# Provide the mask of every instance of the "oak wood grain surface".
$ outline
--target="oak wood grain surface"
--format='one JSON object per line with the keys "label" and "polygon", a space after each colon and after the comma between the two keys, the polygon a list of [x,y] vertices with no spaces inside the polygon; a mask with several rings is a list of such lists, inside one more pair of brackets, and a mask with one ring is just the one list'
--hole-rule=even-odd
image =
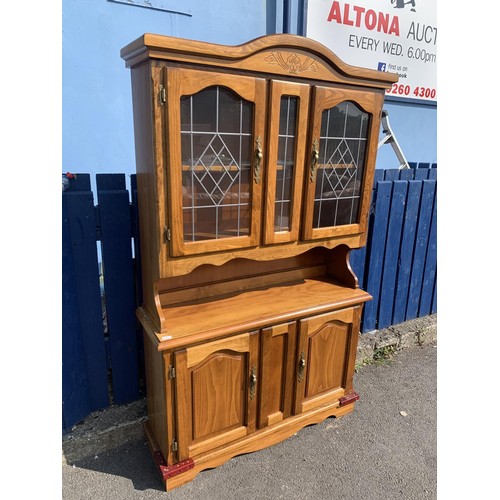
{"label": "oak wood grain surface", "polygon": [[350,289],[329,281],[323,277],[315,279],[310,278],[294,282],[237,293],[211,299],[205,299],[165,307],[164,311],[167,327],[165,333],[158,334],[161,350],[180,346],[184,337],[190,337],[187,341],[192,342],[211,338],[215,336],[258,328],[308,315],[317,314],[333,309],[340,309],[364,302],[371,298],[368,293],[360,289]]}
{"label": "oak wood grain surface", "polygon": [[[191,480],[203,469],[218,466],[237,454],[254,451],[281,441],[306,425],[317,423],[331,415],[341,416],[353,410],[354,402],[341,407],[340,398],[351,391],[362,307],[372,296],[358,287],[358,280],[349,263],[349,250],[365,245],[380,122],[385,90],[398,80],[398,75],[348,65],[322,44],[306,38],[288,34],[264,36],[237,46],[227,46],[146,33],[122,49],[121,56],[131,70],[137,171],[138,202],[144,301],[136,311],[144,332],[148,410],[147,437],[151,449],[160,450],[169,466],[191,459],[193,468],[166,480],[168,490]],[[219,139],[219,97],[228,91],[239,104],[239,131],[230,131],[239,140],[239,158],[226,159],[221,146],[203,146],[203,141]],[[345,124],[343,137],[321,137],[322,125],[332,117],[347,124],[348,115],[346,103],[353,103],[363,118],[360,134],[350,138]],[[314,206],[318,198],[329,207],[338,206],[346,188],[352,213],[339,223],[330,216],[320,223]],[[352,156],[327,151],[327,140],[363,141],[364,159],[358,161]],[[297,105],[296,129],[283,131],[282,101],[290,99]],[[192,112],[199,95],[208,96],[215,89],[216,107]],[[281,221],[276,225],[276,213],[280,203],[291,203]],[[294,143],[289,156],[279,149],[284,138]],[[189,120],[180,100],[190,97]],[[243,141],[249,141],[243,158],[241,153]],[[283,166],[294,163],[293,175]],[[325,192],[318,179],[330,183]],[[204,161],[206,151],[211,151],[212,160]],[[278,160],[278,150],[288,158]],[[278,182],[282,182],[282,192],[277,194]],[[214,127],[210,114],[217,115]]]}

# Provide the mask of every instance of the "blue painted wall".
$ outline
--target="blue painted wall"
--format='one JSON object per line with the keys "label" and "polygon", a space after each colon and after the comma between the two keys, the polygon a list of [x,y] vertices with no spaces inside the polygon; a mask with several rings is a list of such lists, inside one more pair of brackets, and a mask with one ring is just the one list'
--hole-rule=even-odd
{"label": "blue painted wall", "polygon": [[[298,34],[302,32],[303,0],[255,0],[248,2],[229,0],[150,0],[155,9],[109,0],[63,0],[62,7],[62,171],[97,173],[135,173],[135,161],[130,74],[119,54],[122,47],[146,32],[196,39],[216,43],[236,45],[266,34],[285,31]],[[385,108],[389,111],[390,122],[408,161],[436,163],[436,107],[387,101]],[[391,146],[385,144],[379,151],[378,168],[393,168],[399,165]],[[159,8],[180,9],[183,13],[161,10]],[[138,4],[145,0],[130,0]]]}

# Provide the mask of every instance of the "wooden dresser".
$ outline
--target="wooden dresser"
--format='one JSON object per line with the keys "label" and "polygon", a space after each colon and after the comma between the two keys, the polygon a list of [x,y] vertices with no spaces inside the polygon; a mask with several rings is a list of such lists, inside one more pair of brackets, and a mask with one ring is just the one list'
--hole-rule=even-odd
{"label": "wooden dresser", "polygon": [[122,49],[121,55],[131,69],[144,301],[136,313],[144,330],[148,416],[145,434],[168,491],[191,480],[203,469],[218,466],[237,454],[255,451],[282,441],[307,425],[351,412],[357,397],[352,384],[361,312],[370,295],[361,289],[349,263],[349,250],[366,244],[368,217],[384,93],[397,79],[397,75],[347,65],[322,44],[294,35],[270,35],[234,47],[149,34],[145,34]]}

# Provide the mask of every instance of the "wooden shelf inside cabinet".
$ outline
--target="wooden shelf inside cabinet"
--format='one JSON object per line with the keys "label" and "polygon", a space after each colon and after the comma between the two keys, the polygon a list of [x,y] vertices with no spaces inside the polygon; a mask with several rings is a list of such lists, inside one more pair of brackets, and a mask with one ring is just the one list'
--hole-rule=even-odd
{"label": "wooden shelf inside cabinet", "polygon": [[188,343],[198,342],[244,331],[248,331],[264,327],[268,325],[292,320],[311,315],[344,308],[363,303],[372,298],[368,293],[358,288],[349,288],[333,281],[325,275],[311,277],[242,291],[166,305],[162,309],[167,327],[166,332],[156,334],[159,342],[159,350],[175,348]]}

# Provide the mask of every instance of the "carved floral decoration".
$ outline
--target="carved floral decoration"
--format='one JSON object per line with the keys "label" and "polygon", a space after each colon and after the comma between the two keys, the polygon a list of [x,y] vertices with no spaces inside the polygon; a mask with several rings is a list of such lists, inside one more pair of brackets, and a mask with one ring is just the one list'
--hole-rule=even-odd
{"label": "carved floral decoration", "polygon": [[309,57],[300,57],[294,53],[291,54],[278,52],[273,52],[264,60],[270,64],[276,64],[287,70],[292,74],[296,74],[307,71],[317,72],[319,68],[315,60]]}

